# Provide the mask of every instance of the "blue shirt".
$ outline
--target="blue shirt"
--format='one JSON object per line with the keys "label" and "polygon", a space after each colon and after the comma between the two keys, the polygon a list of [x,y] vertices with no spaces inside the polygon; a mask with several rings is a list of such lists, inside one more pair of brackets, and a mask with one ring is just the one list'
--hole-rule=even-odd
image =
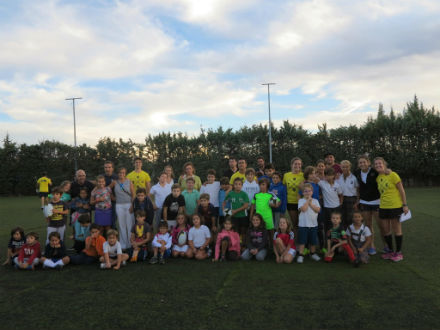
{"label": "blue shirt", "polygon": [[[226,191],[222,189],[220,189],[219,192],[219,216],[225,216],[225,215],[223,211],[222,205],[225,199],[226,195]],[[226,204],[225,208],[229,208],[231,207],[230,202],[229,200]]]}
{"label": "blue shirt", "polygon": [[286,211],[287,207],[287,189],[285,185],[281,182],[277,183],[279,184],[273,184],[272,182],[269,188],[269,192],[273,193],[275,195],[280,199],[281,203],[279,207],[272,210],[275,212],[279,212],[283,213]]}
{"label": "blue shirt", "polygon": [[85,241],[86,237],[90,236],[90,226],[81,226],[81,225],[77,219],[74,224],[75,231],[75,235],[74,239],[78,241]]}
{"label": "blue shirt", "polygon": [[[320,188],[318,184],[312,182],[304,181],[304,185],[306,183],[311,184],[313,188],[313,192],[312,197],[313,198],[319,201],[320,199]],[[299,193],[302,198],[303,196],[302,189],[301,191],[300,189]]]}

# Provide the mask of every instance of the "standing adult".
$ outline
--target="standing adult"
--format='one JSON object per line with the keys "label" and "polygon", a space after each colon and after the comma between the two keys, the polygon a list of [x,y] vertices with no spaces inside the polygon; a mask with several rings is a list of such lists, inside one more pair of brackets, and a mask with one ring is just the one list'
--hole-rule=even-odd
{"label": "standing adult", "polygon": [[291,161],[291,172],[285,173],[283,177],[283,183],[287,189],[287,208],[293,227],[295,237],[297,237],[298,231],[298,205],[300,185],[304,180],[304,176],[302,170],[302,160],[298,157],[294,157]]}
{"label": "standing adult", "polygon": [[195,168],[192,162],[186,162],[183,167],[183,170],[184,174],[179,177],[179,179],[178,183],[181,187],[181,191],[185,190],[186,188],[186,180],[190,177],[194,179],[195,183],[193,188],[199,191],[202,185],[200,177],[195,174]]}
{"label": "standing adult", "polygon": [[260,177],[265,175],[265,161],[263,157],[262,156],[258,156],[260,157],[257,157],[257,160],[256,175],[259,179]]}
{"label": "standing adult", "polygon": [[[401,221],[399,219],[402,213],[408,213],[409,210],[407,204],[405,191],[399,175],[394,172],[387,174],[387,162],[381,157],[376,157],[374,160],[374,165],[376,170],[379,174],[376,180],[378,185],[380,196],[379,217],[382,222],[385,234],[384,239],[391,251],[382,255],[382,259],[389,259],[395,262],[403,260],[403,255],[401,251],[403,238]],[[394,233],[396,247],[394,250],[393,248],[392,234]]]}
{"label": "standing adult", "polygon": [[134,224],[134,217],[130,210],[135,195],[133,183],[126,177],[126,169],[122,167],[118,171],[118,178],[115,183],[114,187],[116,200],[116,208],[115,206],[118,221],[119,233],[119,237],[122,249],[128,249],[130,246],[130,242],[131,230]]}
{"label": "standing adult", "polygon": [[230,157],[228,163],[229,167],[228,169],[224,171],[223,176],[228,178],[229,179],[231,178],[233,174],[234,174],[238,171],[237,162],[236,158],[234,157]]}
{"label": "standing adult", "polygon": [[238,171],[235,172],[230,178],[230,184],[233,185],[236,178],[241,178],[245,183],[246,177],[247,161],[243,158],[239,158],[238,163]]}
{"label": "standing adult", "polygon": [[[104,174],[103,174],[105,181],[106,186],[108,186],[112,185],[112,190],[114,195],[114,186],[111,184],[118,179],[118,177],[116,173],[114,173],[114,163],[111,161],[107,160],[104,164]],[[111,201],[112,207],[112,228],[116,229],[116,212],[115,205],[116,205],[115,201]]]}
{"label": "standing adult", "polygon": [[71,196],[72,200],[77,197],[78,197],[81,189],[84,188],[87,190],[87,197],[90,198],[91,191],[94,189],[95,185],[91,182],[87,180],[85,171],[81,169],[80,169],[76,171],[76,172],[74,181],[72,181],[71,186]]}
{"label": "standing adult", "polygon": [[163,172],[165,172],[167,176],[166,182],[167,184],[172,186],[175,183],[177,183],[177,180],[175,178],[173,168],[171,165],[166,165]]}
{"label": "standing adult", "polygon": [[324,157],[326,166],[327,168],[331,168],[330,167],[334,169],[336,176],[337,179],[341,173],[342,175],[342,170],[340,164],[336,163],[335,157],[333,153],[329,152],[327,152]]}
{"label": "standing adult", "polygon": [[[134,161],[134,170],[127,175],[127,179],[128,179],[133,183],[134,187],[134,191],[135,191],[139,188],[145,188],[148,194],[150,190],[151,186],[151,180],[150,175],[146,172],[142,170],[142,160],[140,157],[136,157]],[[119,177],[119,172],[118,175]]]}
{"label": "standing adult", "polygon": [[342,208],[341,206],[343,226],[346,230],[352,222],[354,208],[357,203],[358,195],[358,187],[359,185],[357,179],[351,172],[351,162],[347,160],[343,160],[341,163],[342,175],[336,180],[341,188],[343,197]]}
{"label": "standing adult", "polygon": [[321,180],[325,180],[325,176],[324,172],[326,167],[325,162],[324,160],[320,159],[319,159],[316,164],[316,176]]}

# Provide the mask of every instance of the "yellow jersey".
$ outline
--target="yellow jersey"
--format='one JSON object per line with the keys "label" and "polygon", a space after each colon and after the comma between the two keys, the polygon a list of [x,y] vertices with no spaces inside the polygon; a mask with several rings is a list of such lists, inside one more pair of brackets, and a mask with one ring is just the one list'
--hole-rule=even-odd
{"label": "yellow jersey", "polygon": [[52,185],[52,183],[51,179],[45,176],[43,177],[42,177],[37,180],[37,184],[39,185],[39,192],[48,193],[49,191],[49,185]]}
{"label": "yellow jersey", "polygon": [[148,182],[152,181],[148,173],[144,171],[139,172],[131,171],[127,176],[128,179],[133,183],[135,193],[138,188],[144,188],[146,189],[147,182]]}
{"label": "yellow jersey", "polygon": [[385,209],[389,209],[400,208],[403,204],[400,193],[396,186],[397,183],[402,182],[398,174],[392,171],[389,175],[381,174],[377,176],[376,180],[378,185],[378,189],[380,193],[380,208]]}
{"label": "yellow jersey", "polygon": [[[233,185],[235,178],[237,178],[237,177],[242,179],[243,180],[243,184],[246,180],[246,175],[244,174],[242,174],[238,171],[236,172],[231,176],[230,180],[230,184]],[[257,177],[255,175],[254,180],[255,181],[257,181]]]}
{"label": "yellow jersey", "polygon": [[302,172],[294,174],[295,173],[289,172],[284,174],[283,180],[283,184],[286,186],[287,190],[287,203],[292,204],[298,204],[299,189],[299,185],[304,181],[304,176]]}

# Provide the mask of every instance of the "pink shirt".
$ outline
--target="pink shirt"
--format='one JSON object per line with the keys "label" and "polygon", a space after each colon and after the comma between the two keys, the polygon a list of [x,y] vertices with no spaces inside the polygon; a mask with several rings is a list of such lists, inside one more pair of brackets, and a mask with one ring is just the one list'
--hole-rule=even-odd
{"label": "pink shirt", "polygon": [[235,251],[239,257],[241,252],[240,243],[240,237],[238,233],[233,231],[228,231],[224,229],[217,236],[215,251],[215,259],[218,260],[220,255],[221,243],[222,239],[226,237],[229,237],[230,241],[230,245],[229,246],[228,251]]}

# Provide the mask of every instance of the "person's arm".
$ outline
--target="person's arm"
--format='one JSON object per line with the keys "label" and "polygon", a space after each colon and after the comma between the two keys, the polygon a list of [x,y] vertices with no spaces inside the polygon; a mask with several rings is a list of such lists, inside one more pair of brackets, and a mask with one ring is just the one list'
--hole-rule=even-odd
{"label": "person's arm", "polygon": [[103,245],[105,241],[105,238],[101,236],[99,236],[96,240],[96,245],[95,247],[98,255],[101,256],[102,256],[104,252],[103,251]]}
{"label": "person's arm", "polygon": [[204,244],[201,246],[201,249],[205,249],[209,244],[211,237],[207,237],[205,240]]}
{"label": "person's arm", "polygon": [[372,238],[371,234],[370,236],[366,237],[366,239],[364,243],[360,249],[359,248],[359,252],[362,252],[371,244]]}
{"label": "person's arm", "polygon": [[112,268],[115,270],[121,269],[120,268],[122,261],[122,253],[119,254],[118,252],[117,257],[117,262],[115,266]]}
{"label": "person's arm", "polygon": [[168,207],[164,205],[163,208],[163,220],[167,221],[168,219],[167,220]]}
{"label": "person's arm", "polygon": [[255,204],[253,204],[251,205],[250,214],[250,218],[252,221],[253,216],[255,212]]}
{"label": "person's arm", "polygon": [[27,263],[28,265],[32,265],[33,262],[36,257],[37,259],[37,257],[40,253],[40,247],[39,243],[35,243],[37,244],[34,244],[34,247],[32,255],[30,256]]}
{"label": "person's arm", "polygon": [[172,237],[173,236],[169,235],[165,245],[166,249],[170,249],[172,245]]}
{"label": "person's arm", "polygon": [[216,240],[215,249],[215,255],[214,260],[218,260],[220,255],[220,251],[221,239],[223,238],[222,233],[219,233]]}
{"label": "person's arm", "polygon": [[130,242],[133,248],[134,248],[138,245],[136,241],[135,240],[135,233],[132,232],[130,235]]}
{"label": "person's arm", "polygon": [[104,252],[104,257],[105,263],[107,268],[110,268],[111,266],[109,254],[107,251],[105,254]]}
{"label": "person's arm", "polygon": [[264,229],[262,232],[262,241],[258,245],[254,247],[257,251],[257,252],[265,248],[268,240],[268,231]]}
{"label": "person's arm", "polygon": [[[309,204],[307,199],[305,202],[301,202],[302,206],[301,204],[301,208],[300,206],[299,209],[301,212],[306,212],[309,207]],[[299,200],[299,201],[300,202],[302,199]]]}
{"label": "person's arm", "polygon": [[92,244],[92,242],[93,238],[91,236],[87,236],[89,237],[86,237],[85,242],[85,249],[88,250],[89,250]]}
{"label": "person's arm", "polygon": [[409,209],[407,205],[406,194],[403,185],[401,181],[399,181],[396,185],[397,188],[399,192],[403,205],[403,210],[405,214],[408,213]]}
{"label": "person's arm", "polygon": [[132,182],[130,180],[130,190],[132,202],[133,202],[136,197],[134,189],[134,186]]}
{"label": "person's arm", "polygon": [[318,205],[316,205],[313,203],[313,199],[311,199],[309,203],[309,205],[311,208],[315,213],[319,213],[320,212],[320,208],[319,203],[318,201]]}
{"label": "person's arm", "polygon": [[339,199],[340,203],[341,206],[343,203],[343,195],[342,194],[338,194]]}

